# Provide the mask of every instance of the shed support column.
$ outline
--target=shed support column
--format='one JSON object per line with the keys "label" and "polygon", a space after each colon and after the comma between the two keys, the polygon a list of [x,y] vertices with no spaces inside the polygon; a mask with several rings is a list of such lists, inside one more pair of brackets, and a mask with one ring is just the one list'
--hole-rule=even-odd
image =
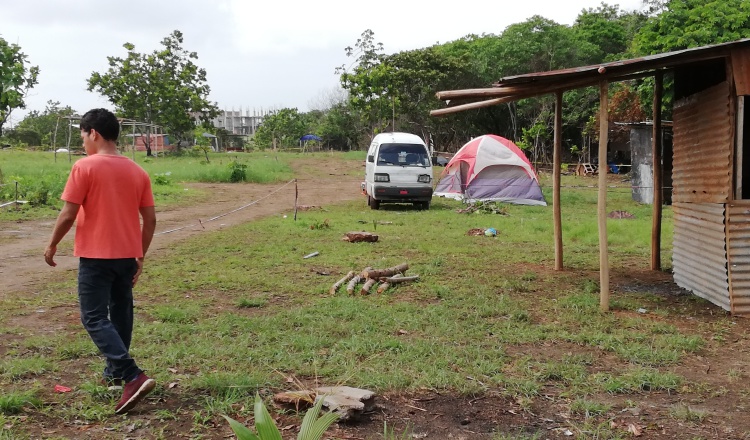
{"label": "shed support column", "polygon": [[655,76],[653,107],[653,123],[652,146],[653,168],[653,194],[651,248],[651,270],[661,270],[661,255],[660,251],[661,239],[662,206],[663,200],[662,155],[662,127],[661,122],[662,116],[661,112],[663,89],[663,72],[657,72]]}
{"label": "shed support column", "polygon": [[554,130],[553,172],[553,211],[554,231],[555,253],[555,270],[563,270],[563,248],[561,218],[561,159],[562,137],[562,93],[560,90],[556,95]]}
{"label": "shed support column", "polygon": [[600,253],[600,309],[603,311],[609,311],[609,277],[608,254],[608,243],[606,206],[607,198],[607,174],[608,116],[608,83],[605,79],[600,82],[600,119],[599,142],[598,165],[599,176],[598,183],[598,222]]}

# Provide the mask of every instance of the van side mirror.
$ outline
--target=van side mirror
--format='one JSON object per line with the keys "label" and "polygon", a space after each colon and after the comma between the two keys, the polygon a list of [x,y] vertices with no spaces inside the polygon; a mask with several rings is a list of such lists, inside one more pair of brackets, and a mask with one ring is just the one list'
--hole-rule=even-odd
{"label": "van side mirror", "polygon": [[370,162],[374,162],[374,155],[368,155],[367,157],[367,161]]}

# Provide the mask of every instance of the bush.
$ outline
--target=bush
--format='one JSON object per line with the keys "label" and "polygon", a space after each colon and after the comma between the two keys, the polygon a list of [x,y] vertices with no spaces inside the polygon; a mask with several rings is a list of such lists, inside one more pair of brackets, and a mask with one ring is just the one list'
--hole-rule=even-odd
{"label": "bush", "polygon": [[233,161],[229,163],[229,167],[231,171],[230,182],[236,183],[237,182],[246,181],[247,177],[246,173],[247,165],[237,161]]}

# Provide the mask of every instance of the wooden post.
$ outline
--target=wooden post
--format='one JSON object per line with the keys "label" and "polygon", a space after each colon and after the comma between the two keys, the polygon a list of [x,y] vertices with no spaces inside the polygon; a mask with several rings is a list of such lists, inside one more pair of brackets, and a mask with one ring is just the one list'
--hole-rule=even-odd
{"label": "wooden post", "polygon": [[294,181],[295,185],[295,192],[294,211],[294,221],[298,220],[297,219],[298,205],[298,189],[297,180],[295,177]]}
{"label": "wooden post", "polygon": [[661,269],[661,256],[660,252],[661,236],[662,207],[663,199],[662,156],[662,127],[661,122],[662,116],[661,112],[663,89],[663,72],[657,72],[655,76],[653,107],[653,123],[652,146],[653,168],[653,196],[652,219],[651,250],[651,270],[657,271]]}
{"label": "wooden post", "polygon": [[553,169],[553,211],[554,231],[555,253],[555,270],[563,270],[563,248],[561,218],[561,159],[562,137],[562,91],[556,92],[554,134]]}
{"label": "wooden post", "polygon": [[599,156],[598,161],[599,165],[598,194],[598,222],[600,253],[600,309],[603,311],[609,311],[609,280],[607,218],[606,212],[607,192],[607,166],[608,126],[608,83],[605,79],[600,82],[600,111]]}
{"label": "wooden post", "polygon": [[72,162],[71,142],[72,132],[72,119],[68,117],[67,121],[68,125],[67,130],[67,136],[66,149],[68,150],[68,154],[69,162]]}
{"label": "wooden post", "polygon": [[135,121],[133,121],[132,130],[133,139],[132,146],[132,156],[134,162],[135,160],[136,140],[135,133],[136,129],[135,125]]}

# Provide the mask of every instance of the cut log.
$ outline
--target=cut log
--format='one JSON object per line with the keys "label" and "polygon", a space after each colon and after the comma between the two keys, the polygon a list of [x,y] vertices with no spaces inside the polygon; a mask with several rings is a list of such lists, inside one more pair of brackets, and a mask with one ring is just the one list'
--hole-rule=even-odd
{"label": "cut log", "polygon": [[376,279],[367,279],[367,280],[364,284],[360,292],[361,295],[366,295],[370,293],[370,289],[378,282]]}
{"label": "cut log", "polygon": [[361,231],[357,231],[353,232],[349,232],[345,233],[345,237],[342,238],[342,240],[352,242],[350,243],[363,242],[377,242],[379,237],[378,235],[367,232]]}
{"label": "cut log", "polygon": [[353,278],[356,274],[354,271],[350,271],[347,275],[339,280],[331,287],[330,292],[331,295],[334,295],[341,286],[345,283]]}
{"label": "cut log", "polygon": [[360,282],[361,278],[359,275],[355,275],[349,282],[346,289],[348,294],[351,295],[354,293],[354,290],[357,284]]}
{"label": "cut log", "polygon": [[[379,295],[389,288],[391,284],[388,282],[384,282],[378,287],[377,292]],[[393,276],[396,277],[400,277],[403,275],[399,274],[397,274]]]}
{"label": "cut log", "polygon": [[[361,274],[357,275],[355,275],[349,282],[347,286],[347,291],[349,295],[352,295],[357,284],[363,280],[365,279]],[[367,268],[363,269],[363,273],[367,271],[373,269],[370,267],[365,267]]]}
{"label": "cut log", "polygon": [[385,283],[393,284],[400,283],[417,280],[419,277],[419,275],[414,275],[412,276],[403,276],[395,277],[397,276],[391,277],[381,278],[380,280]]}
{"label": "cut log", "polygon": [[407,263],[403,263],[401,264],[390,268],[379,270],[370,270],[363,273],[366,278],[377,279],[385,277],[389,277],[398,274],[403,274],[409,267]]}

